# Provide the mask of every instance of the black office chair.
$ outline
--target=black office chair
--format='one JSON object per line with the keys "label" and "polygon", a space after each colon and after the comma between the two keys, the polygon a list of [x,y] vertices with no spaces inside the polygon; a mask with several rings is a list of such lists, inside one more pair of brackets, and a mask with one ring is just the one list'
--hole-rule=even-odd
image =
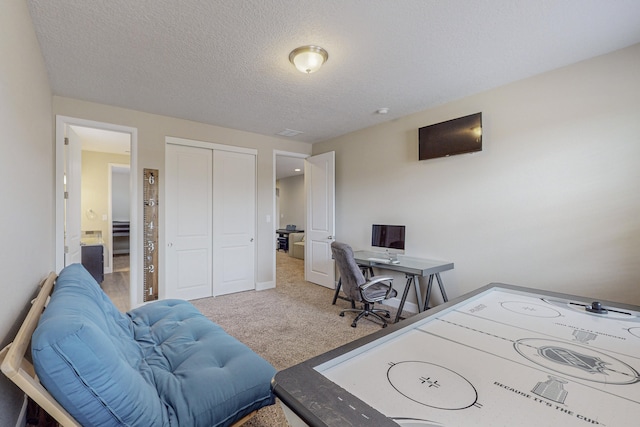
{"label": "black office chair", "polygon": [[386,276],[375,276],[371,277],[367,280],[362,273],[361,267],[356,263],[352,249],[349,245],[339,242],[333,242],[331,245],[332,253],[338,267],[343,292],[353,301],[362,303],[362,308],[356,308],[346,309],[340,312],[340,316],[344,316],[345,312],[354,312],[359,313],[354,320],[351,326],[356,328],[358,320],[364,317],[373,316],[382,321],[382,328],[387,327],[387,319],[391,316],[388,310],[374,308],[374,304],[396,296],[397,292],[392,287],[393,278]]}

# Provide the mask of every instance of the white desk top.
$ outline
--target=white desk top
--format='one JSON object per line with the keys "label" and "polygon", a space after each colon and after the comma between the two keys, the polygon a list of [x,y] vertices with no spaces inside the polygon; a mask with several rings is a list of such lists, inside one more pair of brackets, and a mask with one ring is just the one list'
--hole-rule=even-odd
{"label": "white desk top", "polygon": [[453,269],[454,265],[451,261],[433,260],[398,255],[399,264],[376,262],[369,258],[385,258],[385,254],[368,251],[355,251],[354,255],[356,262],[360,265],[366,265],[405,273],[415,275],[426,276],[448,270]]}

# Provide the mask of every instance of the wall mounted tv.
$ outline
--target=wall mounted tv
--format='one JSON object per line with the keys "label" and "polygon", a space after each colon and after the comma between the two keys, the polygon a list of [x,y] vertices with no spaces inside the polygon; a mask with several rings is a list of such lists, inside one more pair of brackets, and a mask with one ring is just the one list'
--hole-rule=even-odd
{"label": "wall mounted tv", "polygon": [[419,160],[424,160],[455,155],[482,151],[482,112],[419,128],[418,136],[419,142]]}

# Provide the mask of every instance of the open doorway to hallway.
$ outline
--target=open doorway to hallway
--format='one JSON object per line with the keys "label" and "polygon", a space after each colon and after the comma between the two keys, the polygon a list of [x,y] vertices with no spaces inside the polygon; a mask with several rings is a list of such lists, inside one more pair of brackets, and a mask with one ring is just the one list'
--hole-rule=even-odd
{"label": "open doorway to hallway", "polygon": [[[330,244],[335,240],[335,152],[331,151],[313,156],[309,156],[297,153],[282,152],[274,151],[274,179],[276,176],[275,172],[278,161],[278,156],[304,159],[304,176],[302,180],[303,208],[296,211],[303,212],[304,232],[304,239],[300,243],[304,249],[304,270],[305,280],[330,288],[335,290],[335,273],[334,262],[331,256]],[[282,220],[284,216],[282,197],[284,193],[281,188],[277,189],[274,184],[274,213],[277,217],[276,224],[281,227],[288,222]],[[288,230],[275,230],[277,235],[287,234]],[[274,255],[274,269],[276,264]],[[281,185],[281,180],[276,181]]]}
{"label": "open doorway to hallway", "polygon": [[[81,148],[81,186],[80,215],[82,264],[93,274],[96,268],[98,280],[107,294],[121,311],[127,311],[130,307],[129,295],[130,291],[130,212],[130,168],[131,134],[87,127],[70,125],[67,134],[73,133],[79,140]],[[89,259],[90,249],[96,254],[102,254],[102,275],[99,274],[99,262]],[[101,250],[95,253],[97,246]]]}
{"label": "open doorway to hallway", "polygon": [[[287,233],[275,233],[275,248],[278,259],[285,256],[296,260],[287,264],[289,268],[298,266],[304,276],[304,234],[306,218],[305,205],[304,174],[304,157],[280,153],[275,156],[276,169],[275,196],[275,230],[286,230]],[[276,261],[276,274],[283,263]]]}

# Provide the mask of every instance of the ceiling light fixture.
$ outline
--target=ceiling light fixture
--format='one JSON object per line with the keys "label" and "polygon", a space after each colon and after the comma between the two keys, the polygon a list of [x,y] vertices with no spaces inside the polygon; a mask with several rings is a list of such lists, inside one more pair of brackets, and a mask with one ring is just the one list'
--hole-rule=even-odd
{"label": "ceiling light fixture", "polygon": [[290,53],[289,58],[290,62],[301,72],[309,74],[319,70],[322,65],[328,60],[328,52],[320,46],[309,45],[296,48]]}

